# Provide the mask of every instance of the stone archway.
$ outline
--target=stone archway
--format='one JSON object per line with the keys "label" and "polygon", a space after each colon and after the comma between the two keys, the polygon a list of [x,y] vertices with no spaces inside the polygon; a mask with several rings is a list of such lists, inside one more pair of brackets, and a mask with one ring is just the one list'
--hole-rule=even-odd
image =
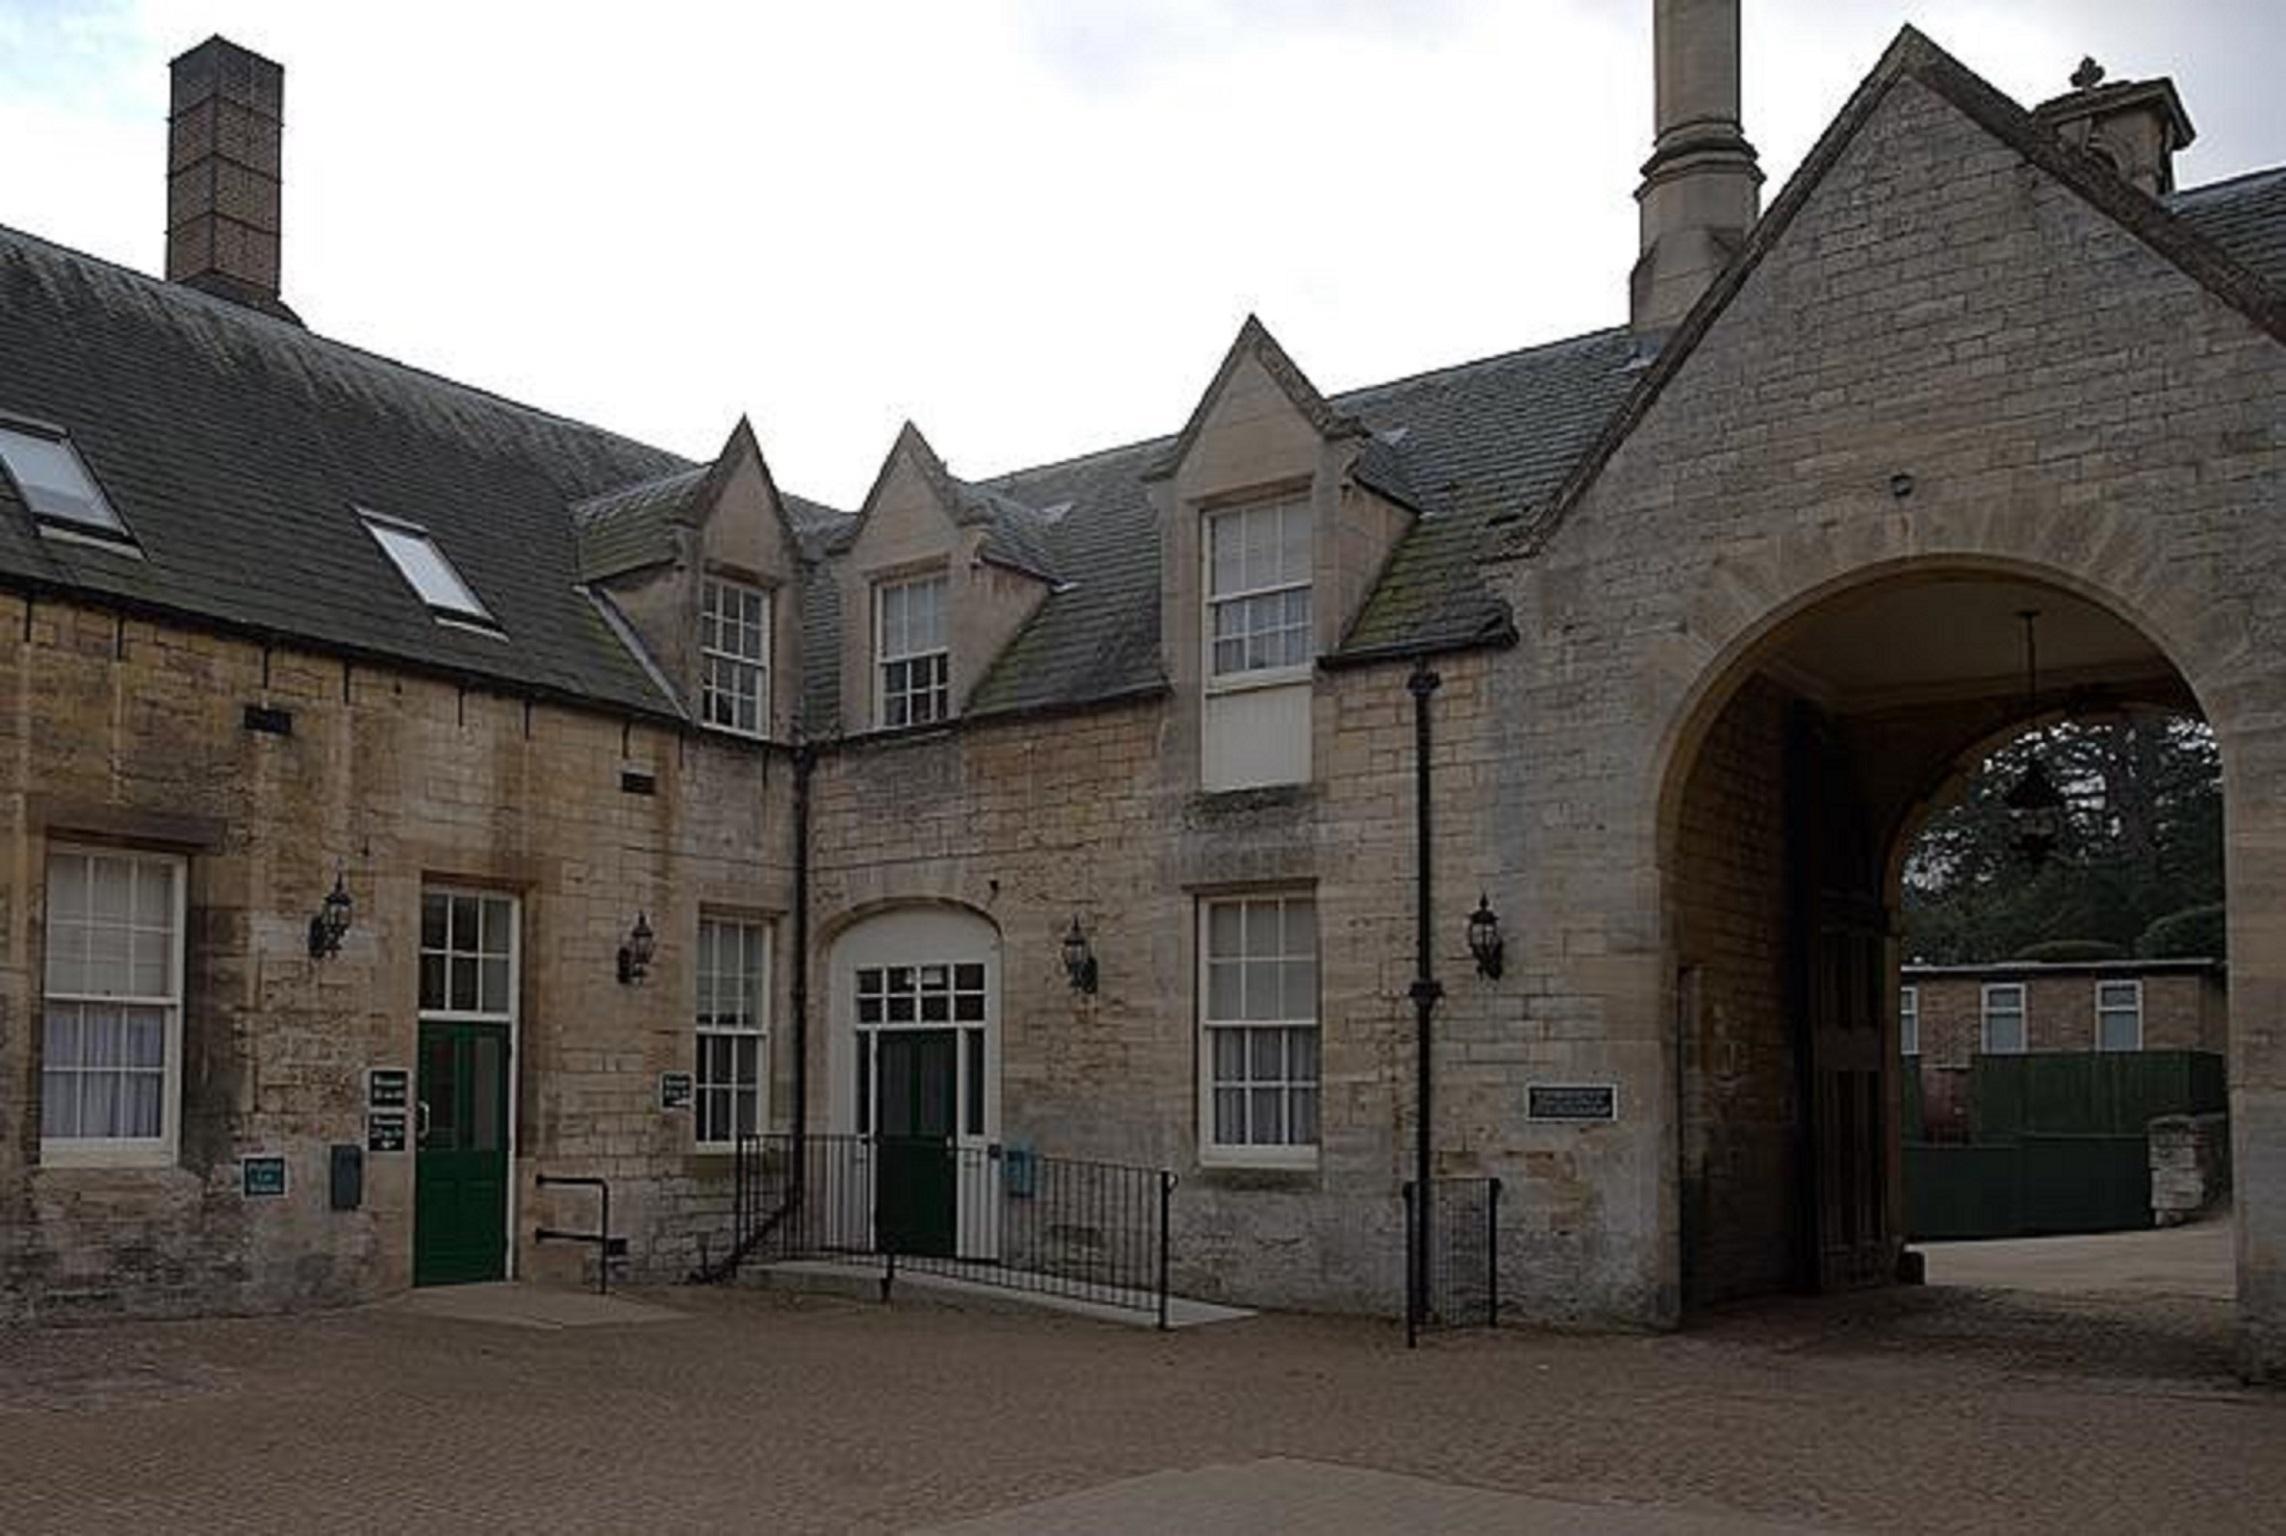
{"label": "stone archway", "polygon": [[[2270,1039],[2252,1019],[2277,956],[2244,935],[2263,854],[2249,834],[2272,813],[2245,800],[2246,755],[2261,745],[2233,715],[2233,667],[2198,674],[2185,658],[2213,655],[2214,626],[2196,622],[2180,647],[2130,601],[2043,561],[1985,557],[1892,559],[1811,582],[1747,620],[1738,581],[1711,584],[1698,616],[1728,607],[1730,633],[1671,720],[1657,803],[1664,948],[1673,990],[1677,1265],[1684,1307],[1773,1290],[1835,1288],[1887,1279],[1900,1244],[1893,923],[1899,846],[1923,816],[1932,790],[1983,744],[2039,715],[2153,705],[2206,716],[2225,755],[2233,941],[2256,985],[2233,1001],[2234,1133],[2243,1176],[2239,1268],[2243,1343],[2250,1373],[2261,1373],[2275,1283],[2263,1239],[2275,1208],[2276,1182],[2263,1177]],[[2026,701],[2011,617],[2025,607],[2041,609],[2045,676],[2040,700]]]}

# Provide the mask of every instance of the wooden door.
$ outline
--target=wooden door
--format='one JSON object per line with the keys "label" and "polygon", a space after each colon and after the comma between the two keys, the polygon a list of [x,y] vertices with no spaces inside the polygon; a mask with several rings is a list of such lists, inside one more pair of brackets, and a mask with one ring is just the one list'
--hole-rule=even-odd
{"label": "wooden door", "polygon": [[416,1115],[414,1281],[420,1285],[462,1283],[506,1278],[509,1039],[505,1026],[470,1023],[424,1022],[421,1026]]}
{"label": "wooden door", "polygon": [[951,1029],[882,1030],[875,1036],[875,1127],[878,1155],[875,1207],[876,1242],[885,1249],[901,1253],[950,1257],[954,1254],[958,1196],[954,1146],[957,1075],[956,1034]]}
{"label": "wooden door", "polygon": [[1795,1056],[1797,1062],[1799,1217],[1798,1268],[1803,1285],[1823,1292],[1886,1283],[1893,1278],[1900,1241],[1888,1176],[1893,1134],[1886,1069],[1893,1051],[1885,1024],[1890,917],[1879,895],[1880,870],[1849,751],[1823,714],[1804,704],[1790,720],[1787,784]]}

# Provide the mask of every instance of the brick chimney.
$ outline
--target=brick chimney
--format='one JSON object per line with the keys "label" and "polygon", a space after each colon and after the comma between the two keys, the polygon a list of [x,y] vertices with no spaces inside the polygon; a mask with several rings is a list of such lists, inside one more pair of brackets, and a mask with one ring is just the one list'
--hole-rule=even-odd
{"label": "brick chimney", "polygon": [[1639,336],[1654,342],[1671,332],[1740,247],[1759,214],[1760,172],[1754,150],[1742,134],[1740,115],[1740,0],[1654,0],[1655,144],[1636,194],[1640,209],[1641,253],[1630,279],[1631,326]]}
{"label": "brick chimney", "polygon": [[2132,185],[2152,196],[2164,196],[2174,190],[2173,154],[2191,143],[2196,133],[2169,78],[2104,83],[2104,69],[2092,59],[2084,59],[2070,80],[2075,90],[2036,106],[2034,117],[2067,143],[2101,159]]}
{"label": "brick chimney", "polygon": [[298,317],[280,301],[280,203],[283,72],[279,65],[216,35],[178,57],[171,63],[166,278],[298,323]]}

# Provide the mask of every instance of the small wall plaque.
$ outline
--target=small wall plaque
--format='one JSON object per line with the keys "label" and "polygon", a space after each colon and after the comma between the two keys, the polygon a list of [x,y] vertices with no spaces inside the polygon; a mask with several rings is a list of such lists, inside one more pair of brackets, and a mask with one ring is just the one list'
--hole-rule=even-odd
{"label": "small wall plaque", "polygon": [[281,1155],[254,1155],[241,1158],[242,1196],[246,1198],[272,1198],[284,1196],[287,1192],[287,1160]]}
{"label": "small wall plaque", "polygon": [[369,1110],[366,1119],[366,1150],[372,1153],[403,1153],[407,1146],[407,1113],[402,1110]]}
{"label": "small wall plaque", "polygon": [[1528,1084],[1527,1089],[1527,1119],[1534,1121],[1577,1122],[1615,1122],[1618,1117],[1616,1084]]}
{"label": "small wall plaque", "polygon": [[694,1095],[694,1082],[692,1074],[687,1072],[666,1072],[659,1075],[659,1106],[662,1111],[686,1110],[691,1107]]}
{"label": "small wall plaque", "polygon": [[409,1107],[410,1075],[408,1069],[400,1067],[374,1067],[367,1070],[367,1104],[372,1109],[403,1109]]}

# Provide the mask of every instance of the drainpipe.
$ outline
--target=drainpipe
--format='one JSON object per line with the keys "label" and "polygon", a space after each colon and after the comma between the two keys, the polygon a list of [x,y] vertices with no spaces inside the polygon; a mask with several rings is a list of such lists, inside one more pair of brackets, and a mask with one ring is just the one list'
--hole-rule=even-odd
{"label": "drainpipe", "polygon": [[1433,1212],[1432,1165],[1432,1014],[1443,993],[1433,969],[1432,908],[1431,718],[1429,701],[1442,682],[1423,657],[1418,659],[1406,685],[1415,702],[1417,860],[1416,921],[1416,977],[1409,991],[1416,1011],[1416,1072],[1415,1219],[1410,1223],[1412,1240],[1407,1333],[1409,1347],[1426,1315],[1429,1278],[1430,1231]]}
{"label": "drainpipe", "polygon": [[808,1104],[809,1054],[808,1044],[809,952],[810,796],[816,749],[806,742],[796,745],[793,758],[794,887],[793,892],[793,964],[790,993],[794,1067],[792,1091],[792,1131],[789,1190],[797,1203],[805,1187]]}

